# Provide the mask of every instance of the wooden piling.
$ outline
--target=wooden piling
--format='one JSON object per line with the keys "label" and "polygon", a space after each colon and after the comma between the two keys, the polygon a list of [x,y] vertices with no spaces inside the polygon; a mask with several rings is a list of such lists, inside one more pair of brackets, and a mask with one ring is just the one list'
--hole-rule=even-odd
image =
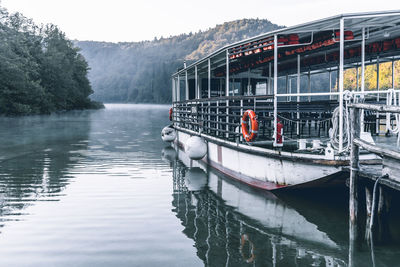
{"label": "wooden piling", "polygon": [[351,143],[350,160],[350,174],[349,207],[349,266],[354,266],[354,253],[356,241],[359,240],[358,229],[358,195],[357,180],[359,168],[359,147],[352,141],[356,138],[360,138],[360,126],[359,113],[360,113],[358,108],[350,108],[350,135],[349,142]]}
{"label": "wooden piling", "polygon": [[365,235],[365,239],[368,240],[369,236],[369,229],[371,216],[372,208],[372,193],[367,184],[365,187],[366,211],[366,218]]}
{"label": "wooden piling", "polygon": [[360,130],[359,109],[353,107],[350,111],[351,128],[350,135],[351,148],[350,159],[350,196],[349,207],[350,217],[349,215],[350,221],[350,230],[354,225],[354,240],[358,238],[357,233],[358,204],[358,200],[357,181],[359,166],[359,148],[352,140],[356,138],[360,138]]}

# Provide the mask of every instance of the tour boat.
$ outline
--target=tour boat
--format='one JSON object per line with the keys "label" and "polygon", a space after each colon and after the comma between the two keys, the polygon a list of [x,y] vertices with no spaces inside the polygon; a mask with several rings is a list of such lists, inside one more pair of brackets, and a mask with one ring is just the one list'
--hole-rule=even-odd
{"label": "tour boat", "polygon": [[[314,187],[342,183],[346,177],[341,168],[349,164],[349,117],[347,104],[357,102],[399,104],[400,92],[396,87],[394,74],[400,55],[400,10],[340,15],[274,31],[228,45],[201,59],[180,69],[172,75],[172,107],[169,114],[172,124],[163,130],[163,138],[187,153],[192,160],[200,160],[232,178],[261,189],[274,190],[285,188]],[[377,142],[385,135],[398,136],[398,118],[390,114],[363,112],[362,117],[362,138],[370,142]],[[379,70],[386,64],[391,64],[391,87],[381,88]],[[381,158],[366,152],[360,154],[361,164],[379,164]],[[375,68],[376,86],[366,83],[366,72]],[[353,83],[349,82],[351,72],[356,77]]]}

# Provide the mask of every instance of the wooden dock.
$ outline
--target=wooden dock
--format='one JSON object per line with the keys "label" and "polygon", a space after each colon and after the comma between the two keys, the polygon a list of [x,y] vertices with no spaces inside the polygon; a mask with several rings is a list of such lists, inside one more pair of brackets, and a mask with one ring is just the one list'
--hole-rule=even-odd
{"label": "wooden dock", "polygon": [[[360,180],[365,179],[373,182],[373,187],[364,185],[365,189],[365,197],[367,220],[366,218],[365,236],[371,247],[371,251],[373,251],[373,243],[375,238],[383,232],[384,223],[382,223],[385,219],[390,207],[390,198],[388,195],[388,188],[398,191],[400,191],[400,151],[384,146],[370,143],[365,141],[360,138],[361,124],[361,113],[365,110],[370,110],[382,113],[386,113],[388,117],[392,114],[400,114],[400,106],[363,104],[349,104],[350,112],[350,131],[351,153],[350,166],[347,168],[350,173],[349,187],[350,185],[349,212],[349,227],[350,242],[349,251],[349,267],[351,265],[356,245],[360,240],[360,219],[359,212],[361,207],[359,206]],[[364,167],[359,164],[359,158],[360,148],[378,155],[382,158],[382,164],[374,166]],[[376,222],[378,220],[380,233],[376,233]]]}

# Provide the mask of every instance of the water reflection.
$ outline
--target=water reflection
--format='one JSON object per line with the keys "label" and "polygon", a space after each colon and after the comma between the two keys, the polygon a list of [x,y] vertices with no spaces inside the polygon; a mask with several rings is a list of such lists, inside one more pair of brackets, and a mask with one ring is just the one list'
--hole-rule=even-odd
{"label": "water reflection", "polygon": [[[210,170],[206,171],[197,166],[189,168],[179,160],[174,160],[174,186],[173,201],[174,211],[184,227],[184,234],[194,240],[198,257],[208,266],[242,266],[246,264],[257,266],[346,266],[346,251],[342,249],[341,245],[332,240],[328,234],[319,230],[318,226],[308,221],[305,217],[273,195],[255,191],[237,184],[233,183]],[[334,256],[328,251],[335,250]]]}
{"label": "water reflection", "polygon": [[36,201],[55,201],[54,196],[59,196],[64,188],[70,183],[71,176],[68,172],[77,165],[82,157],[80,152],[87,149],[90,126],[90,112],[84,111],[77,111],[66,114],[47,116],[38,116],[18,118],[1,118],[1,124],[9,127],[0,129],[0,199],[0,216],[3,227],[5,221],[23,219],[24,209]]}

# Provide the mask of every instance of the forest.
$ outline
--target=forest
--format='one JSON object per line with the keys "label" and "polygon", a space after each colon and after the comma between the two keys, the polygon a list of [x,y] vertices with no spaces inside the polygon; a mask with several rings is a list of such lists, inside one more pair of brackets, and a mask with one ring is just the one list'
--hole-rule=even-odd
{"label": "forest", "polygon": [[89,68],[87,62],[74,45],[57,26],[49,24],[39,26],[19,13],[10,14],[6,9],[0,6],[0,114],[9,115],[47,114],[58,111],[77,109],[100,108],[103,104],[92,101],[89,97],[93,92],[87,76]]}
{"label": "forest", "polygon": [[76,45],[82,49],[81,51],[87,60],[91,69],[89,75],[94,92],[92,98],[99,101],[110,102],[153,103],[171,103],[171,74],[183,66],[185,59],[188,64],[230,43],[255,36],[281,27],[265,19],[243,19],[224,23],[208,30],[164,38],[156,38],[151,41],[124,43],[116,43],[85,41],[75,41]]}

